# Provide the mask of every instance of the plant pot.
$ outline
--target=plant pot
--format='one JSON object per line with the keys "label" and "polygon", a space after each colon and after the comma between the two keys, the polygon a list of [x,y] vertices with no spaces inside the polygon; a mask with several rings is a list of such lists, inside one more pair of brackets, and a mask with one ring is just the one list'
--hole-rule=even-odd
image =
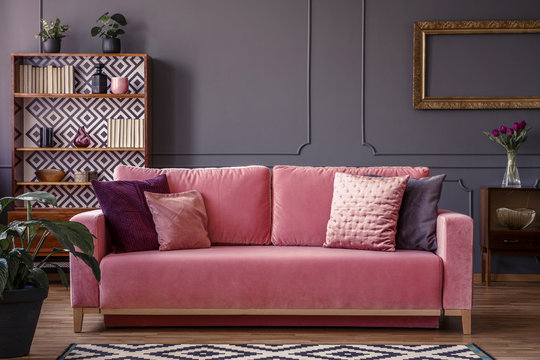
{"label": "plant pot", "polygon": [[102,41],[102,49],[103,53],[119,53],[121,50],[121,43],[120,39],[116,38],[103,38]]}
{"label": "plant pot", "polygon": [[43,46],[42,48],[44,53],[59,53],[61,48],[61,39],[47,39],[47,40],[43,42]]}
{"label": "plant pot", "polygon": [[4,292],[3,297],[0,301],[0,358],[6,358],[24,356],[29,354],[32,342],[39,317],[43,301],[48,296],[48,289],[42,288],[29,288],[27,289],[13,290]]}

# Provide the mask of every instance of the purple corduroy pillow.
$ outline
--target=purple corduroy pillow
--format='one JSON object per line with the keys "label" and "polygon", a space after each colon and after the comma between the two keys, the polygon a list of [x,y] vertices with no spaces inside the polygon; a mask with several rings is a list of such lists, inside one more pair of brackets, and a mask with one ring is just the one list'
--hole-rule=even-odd
{"label": "purple corduroy pillow", "polygon": [[397,225],[396,244],[396,249],[422,250],[433,251],[437,249],[436,232],[436,225],[438,213],[438,203],[441,195],[442,184],[447,175],[443,174],[429,177],[417,179],[409,178],[403,197]]}
{"label": "purple corduroy pillow", "polygon": [[93,188],[106,219],[107,224],[111,232],[113,252],[127,252],[159,249],[159,245],[154,223],[144,195],[145,191],[156,193],[170,193],[166,175],[164,174],[147,180],[119,181],[91,181]]}

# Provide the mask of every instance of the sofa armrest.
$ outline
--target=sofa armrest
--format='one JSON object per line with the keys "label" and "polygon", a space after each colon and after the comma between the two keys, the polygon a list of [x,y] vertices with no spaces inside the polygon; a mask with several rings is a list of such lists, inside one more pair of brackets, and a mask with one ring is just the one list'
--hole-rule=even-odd
{"label": "sofa armrest", "polygon": [[466,215],[445,210],[440,210],[437,220],[437,238],[438,248],[436,252],[443,260],[444,277],[443,280],[443,309],[448,310],[472,310],[473,272],[473,222],[472,218]]}
{"label": "sofa armrest", "polygon": [[[95,279],[90,268],[83,262],[70,254],[70,278],[71,300],[72,307],[99,307],[99,284]],[[75,215],[71,220],[84,224],[94,236],[94,256],[99,264],[105,255],[111,251],[109,237],[107,233],[106,226],[105,217],[101,210],[93,210]]]}

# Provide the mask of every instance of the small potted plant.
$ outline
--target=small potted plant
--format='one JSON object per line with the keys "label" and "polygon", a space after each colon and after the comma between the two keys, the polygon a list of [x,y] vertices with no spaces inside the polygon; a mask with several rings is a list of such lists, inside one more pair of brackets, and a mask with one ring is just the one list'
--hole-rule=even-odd
{"label": "small potted plant", "polygon": [[35,35],[35,38],[41,38],[43,45],[43,52],[50,53],[59,53],[61,48],[61,39],[67,35],[62,34],[68,30],[69,30],[69,25],[61,25],[58,17],[55,21],[48,22],[44,19],[41,19],[41,29],[39,33]]}
{"label": "small potted plant", "polygon": [[119,53],[121,50],[121,42],[118,36],[125,33],[125,31],[119,27],[127,25],[127,22],[125,18],[122,14],[118,13],[111,15],[106,11],[96,22],[101,22],[101,26],[96,26],[91,29],[91,34],[93,37],[98,36],[102,38],[102,49],[103,53]]}
{"label": "small potted plant", "polygon": [[[38,202],[42,204],[56,206],[56,199],[54,195],[42,191],[26,193],[15,197],[5,197],[0,199],[0,214],[14,201],[24,201],[27,209],[27,219],[23,221],[15,220],[6,225],[0,223],[0,358],[24,356],[29,353],[35,330],[38,321],[42,303],[48,294],[49,282],[43,267],[53,255],[62,252],[68,252],[85,262],[91,269],[96,279],[100,281],[100,269],[97,261],[93,256],[94,249],[93,236],[83,224],[70,221],[58,221],[43,219],[33,219],[31,213],[31,202]],[[55,249],[42,260],[36,258],[43,245],[45,240],[50,234],[54,235],[61,247]],[[56,264],[52,263],[58,270],[62,283],[67,286],[68,282],[64,271]]]}

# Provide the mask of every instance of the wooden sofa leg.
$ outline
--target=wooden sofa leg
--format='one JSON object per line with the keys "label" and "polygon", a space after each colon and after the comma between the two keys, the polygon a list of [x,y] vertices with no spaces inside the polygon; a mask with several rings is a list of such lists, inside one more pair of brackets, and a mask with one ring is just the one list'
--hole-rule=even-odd
{"label": "wooden sofa leg", "polygon": [[82,330],[82,326],[84,315],[84,311],[82,307],[75,307],[77,308],[73,308],[73,318],[74,332],[79,334]]}
{"label": "wooden sofa leg", "polygon": [[462,326],[463,334],[466,335],[471,335],[472,330],[471,327],[471,310],[461,310]]}

